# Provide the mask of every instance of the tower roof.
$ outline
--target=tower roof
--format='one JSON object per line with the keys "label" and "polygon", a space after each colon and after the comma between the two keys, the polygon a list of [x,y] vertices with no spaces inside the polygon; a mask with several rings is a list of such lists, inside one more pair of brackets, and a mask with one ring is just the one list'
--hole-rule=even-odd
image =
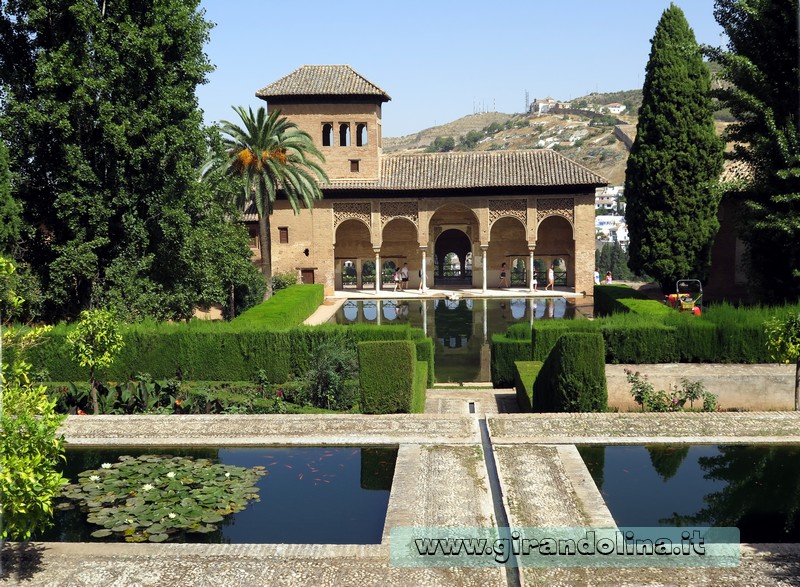
{"label": "tower roof", "polygon": [[257,91],[255,96],[264,99],[282,97],[336,96],[347,96],[374,97],[383,102],[391,100],[390,96],[380,88],[359,74],[348,65],[304,65],[293,72]]}

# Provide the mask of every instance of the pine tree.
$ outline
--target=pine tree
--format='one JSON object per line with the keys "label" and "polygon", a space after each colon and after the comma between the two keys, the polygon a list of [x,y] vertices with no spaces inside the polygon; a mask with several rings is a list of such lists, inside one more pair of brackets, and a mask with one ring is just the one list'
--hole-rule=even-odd
{"label": "pine tree", "polygon": [[656,29],[647,66],[636,137],[629,157],[625,183],[626,217],[630,238],[630,266],[636,273],[652,275],[667,290],[677,279],[689,277],[704,278],[710,262],[710,249],[719,226],[717,216],[719,201],[718,178],[722,168],[723,146],[715,131],[710,93],[710,76],[699,47],[682,11],[673,4],[663,14]]}
{"label": "pine tree", "polygon": [[709,57],[722,65],[720,75],[725,82],[716,93],[737,120],[728,129],[728,138],[737,145],[731,158],[744,163],[749,173],[743,184],[735,187],[744,198],[745,207],[740,234],[747,244],[752,276],[762,297],[769,302],[800,299],[800,50],[798,46],[799,14],[798,0],[716,0],[714,16],[728,37],[728,50],[708,49]]}

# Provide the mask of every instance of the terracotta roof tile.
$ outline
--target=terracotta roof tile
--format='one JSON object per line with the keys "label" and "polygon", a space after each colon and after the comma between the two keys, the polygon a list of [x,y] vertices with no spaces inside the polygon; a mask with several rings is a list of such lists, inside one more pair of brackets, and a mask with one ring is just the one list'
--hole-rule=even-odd
{"label": "terracotta roof tile", "polygon": [[604,186],[609,183],[606,179],[560,154],[549,150],[505,151],[427,154],[388,156],[383,158],[380,179],[371,181],[335,181],[328,185],[323,186],[323,190],[353,189],[408,190],[476,188],[485,187],[552,187],[578,185]]}
{"label": "terracotta roof tile", "polygon": [[380,88],[356,72],[348,65],[304,65],[291,73],[261,89],[256,92],[256,96],[260,98],[310,96],[371,96],[378,97],[382,102],[391,100],[390,96]]}

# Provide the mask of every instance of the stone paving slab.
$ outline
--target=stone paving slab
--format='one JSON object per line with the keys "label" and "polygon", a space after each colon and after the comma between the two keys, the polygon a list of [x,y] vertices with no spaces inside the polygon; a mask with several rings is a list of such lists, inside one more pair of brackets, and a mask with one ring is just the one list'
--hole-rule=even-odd
{"label": "stone paving slab", "polygon": [[447,568],[408,568],[392,567],[388,560],[388,549],[382,546],[230,545],[169,545],[127,544],[115,545],[32,543],[21,555],[16,552],[16,545],[6,547],[3,553],[3,572],[0,576],[0,585],[19,585],[30,587],[340,587],[426,586],[505,587],[506,582],[500,569],[494,568],[475,569]]}
{"label": "stone paving slab", "polygon": [[456,414],[465,415],[469,414],[469,403],[474,402],[474,414],[482,415],[514,412],[518,411],[516,397],[514,390],[504,389],[500,390],[489,388],[469,388],[465,386],[442,389],[428,389],[426,396],[425,413],[450,414]]}
{"label": "stone paving slab", "polygon": [[588,519],[559,457],[558,448],[554,446],[534,445],[500,445],[494,444],[493,448],[497,464],[510,525],[514,527],[582,527],[587,525]]}
{"label": "stone paving slab", "polygon": [[461,442],[472,443],[479,441],[480,435],[475,418],[430,414],[366,415],[340,415],[336,414],[300,415],[211,415],[69,416],[60,429],[68,443],[76,445],[125,445],[174,446],[197,445],[224,446],[281,445],[371,445],[430,442],[433,438],[441,442],[457,443]]}
{"label": "stone paving slab", "polygon": [[762,443],[769,442],[800,443],[800,412],[773,412],[707,413],[677,412],[673,413],[593,413],[571,414],[506,414],[487,417],[490,431],[495,442],[502,444],[522,443],[527,444],[555,443],[576,444],[636,444],[670,442],[695,443]]}

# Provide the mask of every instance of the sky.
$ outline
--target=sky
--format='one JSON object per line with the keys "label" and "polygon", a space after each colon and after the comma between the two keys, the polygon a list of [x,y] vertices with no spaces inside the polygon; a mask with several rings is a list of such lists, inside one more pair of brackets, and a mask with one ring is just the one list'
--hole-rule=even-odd
{"label": "sky", "polygon": [[[655,28],[670,0],[616,0],[608,3],[595,0],[494,0],[490,2],[470,0],[305,0],[301,2],[266,0],[200,0],[207,20],[215,24],[205,51],[215,69],[208,77],[208,83],[198,88],[197,95],[207,125],[222,120],[238,121],[232,106],[259,107],[265,104],[254,96],[256,91],[307,64],[347,64],[391,96],[391,101],[383,105],[383,137],[399,137],[479,112],[521,113],[535,98],[573,99],[594,92],[609,92],[641,88]],[[722,30],[713,18],[713,0],[674,0],[685,14],[699,44],[722,45]]]}

